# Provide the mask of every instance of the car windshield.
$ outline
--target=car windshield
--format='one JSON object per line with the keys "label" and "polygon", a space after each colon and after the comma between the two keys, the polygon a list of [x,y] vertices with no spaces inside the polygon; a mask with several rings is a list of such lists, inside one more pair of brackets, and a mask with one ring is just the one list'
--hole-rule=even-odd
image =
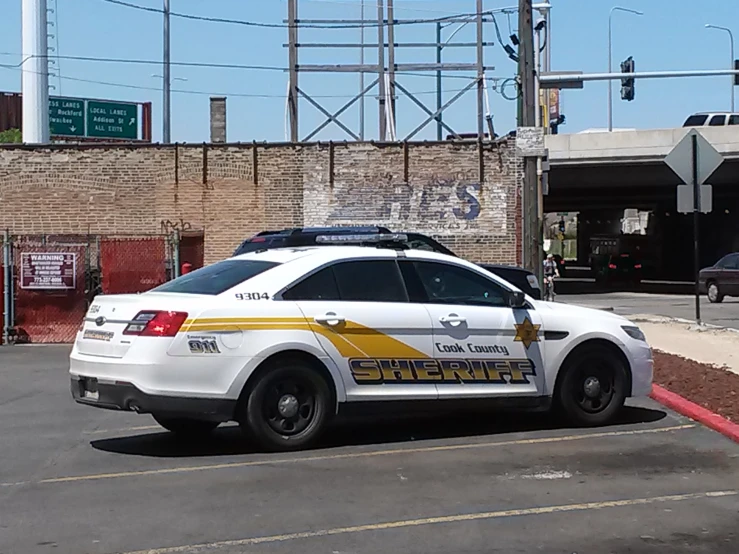
{"label": "car windshield", "polygon": [[165,283],[153,289],[154,292],[185,293],[192,294],[217,295],[280,264],[279,263],[258,260],[225,260],[197,270]]}

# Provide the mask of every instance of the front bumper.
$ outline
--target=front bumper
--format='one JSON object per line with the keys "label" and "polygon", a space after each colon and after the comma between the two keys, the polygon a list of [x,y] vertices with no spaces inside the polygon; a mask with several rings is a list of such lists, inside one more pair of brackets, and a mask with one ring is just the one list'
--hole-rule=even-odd
{"label": "front bumper", "polygon": [[632,381],[631,397],[642,397],[647,396],[652,393],[654,363],[651,347],[646,343],[638,343],[631,349]]}
{"label": "front bumper", "polygon": [[119,381],[104,381],[96,378],[79,375],[72,375],[70,384],[72,396],[77,403],[104,409],[127,411],[148,414],[152,413],[165,415],[169,417],[182,417],[223,422],[233,420],[237,401],[226,399],[181,397],[154,395],[145,393],[132,384]]}

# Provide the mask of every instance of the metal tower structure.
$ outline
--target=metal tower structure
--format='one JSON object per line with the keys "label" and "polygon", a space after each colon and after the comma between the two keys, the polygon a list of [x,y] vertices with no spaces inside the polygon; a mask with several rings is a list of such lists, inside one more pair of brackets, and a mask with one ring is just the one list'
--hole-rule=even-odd
{"label": "metal tower structure", "polygon": [[48,50],[47,0],[22,0],[22,103],[23,142],[30,144],[44,144],[50,142],[49,111]]}
{"label": "metal tower structure", "polygon": [[[483,40],[484,23],[493,22],[493,11],[483,12],[483,0],[468,0],[472,13],[459,16],[421,20],[395,18],[394,0],[377,0],[377,19],[326,19],[299,19],[298,14],[299,0],[288,0],[288,42],[289,76],[287,107],[291,142],[309,141],[332,122],[343,130],[352,140],[364,140],[364,99],[369,92],[376,91],[378,103],[378,125],[380,141],[410,140],[429,124],[435,121],[437,125],[437,138],[441,139],[442,128],[455,138],[462,138],[442,118],[442,113],[474,87],[477,92],[477,136],[485,139],[485,117],[486,71],[495,69],[484,64],[484,47],[494,44]],[[332,113],[299,85],[300,73],[355,73],[361,75],[359,92],[341,107]],[[361,49],[360,64],[301,64],[299,52],[305,49]],[[401,83],[402,75],[408,72],[428,72],[436,74],[437,98],[436,109],[430,108]],[[304,43],[299,41],[300,29],[318,25],[327,30],[354,27],[361,31],[361,43],[318,42]],[[399,94],[403,94],[426,114],[427,118],[401,140],[395,134],[396,100]],[[469,83],[445,103],[441,103],[441,76],[443,72],[475,72]],[[436,24],[436,42],[396,42],[396,33],[402,26]],[[459,23],[460,27],[473,23],[477,26],[475,42],[451,43],[451,37],[442,43],[441,25]],[[317,128],[301,136],[299,122],[299,99],[304,100],[322,113],[325,119]],[[436,62],[396,63],[395,53],[397,48],[423,48],[436,49]],[[475,48],[475,61],[467,63],[446,63],[441,61],[441,50],[446,47]],[[338,118],[357,102],[360,102],[359,133]],[[364,49],[376,49],[377,63],[364,63]],[[364,43],[365,29],[376,28],[376,42]],[[371,76],[369,84],[365,83],[364,76]]]}

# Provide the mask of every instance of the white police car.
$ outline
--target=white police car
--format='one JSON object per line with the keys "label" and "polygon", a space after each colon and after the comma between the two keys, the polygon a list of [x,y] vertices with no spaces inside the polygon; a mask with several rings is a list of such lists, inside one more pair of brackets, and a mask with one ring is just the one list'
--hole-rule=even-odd
{"label": "white police car", "polygon": [[[576,425],[602,425],[614,420],[626,397],[648,395],[652,382],[652,355],[643,335],[630,321],[611,313],[531,299],[511,285],[474,264],[452,256],[387,246],[402,235],[376,235],[376,246],[316,246],[274,249],[237,256],[191,272],[143,294],[98,296],[90,306],[70,356],[71,391],[76,402],[92,406],[151,414],[164,428],[188,436],[209,433],[222,422],[234,420],[262,446],[274,450],[298,449],[313,443],[333,415],[352,409],[428,406],[438,408],[458,402],[535,409],[557,408]],[[352,242],[351,236],[326,236],[324,240]]]}

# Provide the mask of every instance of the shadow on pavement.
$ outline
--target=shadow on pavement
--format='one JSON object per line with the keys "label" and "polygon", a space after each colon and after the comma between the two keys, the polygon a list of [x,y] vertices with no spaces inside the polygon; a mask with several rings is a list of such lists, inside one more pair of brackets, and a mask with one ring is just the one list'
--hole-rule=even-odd
{"label": "shadow on pavement", "polygon": [[[573,429],[563,425],[549,414],[538,413],[490,412],[456,412],[448,415],[416,416],[373,421],[351,420],[338,421],[329,428],[313,451],[346,446],[360,446],[468,437],[488,437],[532,431]],[[172,458],[185,457],[207,457],[249,454],[262,452],[244,438],[237,426],[229,425],[220,428],[209,438],[197,441],[178,438],[166,431],[90,441],[93,448],[108,452],[139,456]],[[610,426],[657,422],[666,416],[665,411],[637,407],[625,407],[620,418]]]}

